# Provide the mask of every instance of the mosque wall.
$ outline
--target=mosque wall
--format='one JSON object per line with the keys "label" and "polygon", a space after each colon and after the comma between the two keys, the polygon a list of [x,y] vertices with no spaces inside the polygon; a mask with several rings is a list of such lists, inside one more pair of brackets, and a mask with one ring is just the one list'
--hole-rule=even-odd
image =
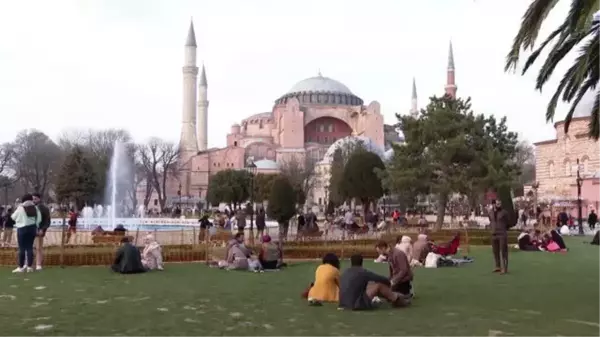
{"label": "mosque wall", "polygon": [[577,160],[580,159],[580,175],[585,179],[582,188],[582,195],[584,199],[590,200],[591,204],[597,204],[600,197],[600,192],[598,178],[598,172],[600,172],[600,144],[587,136],[588,130],[589,117],[573,118],[568,134],[564,134],[564,122],[555,123],[556,139],[535,143],[536,165],[536,179],[539,183],[538,194],[540,198],[550,198],[554,196],[559,196],[567,198],[577,198],[576,190]]}

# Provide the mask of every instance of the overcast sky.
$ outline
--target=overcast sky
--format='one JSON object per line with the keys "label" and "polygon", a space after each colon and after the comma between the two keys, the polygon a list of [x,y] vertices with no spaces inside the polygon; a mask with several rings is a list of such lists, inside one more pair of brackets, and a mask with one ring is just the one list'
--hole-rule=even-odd
{"label": "overcast sky", "polygon": [[[251,114],[270,111],[275,100],[303,78],[315,76],[320,68],[323,75],[343,82],[367,104],[375,99],[380,102],[386,123],[395,123],[395,112],[407,113],[410,108],[412,77],[416,77],[420,106],[424,107],[429,96],[442,94],[446,77],[448,42],[453,41],[459,97],[472,96],[474,111],[508,117],[509,127],[533,142],[553,138],[553,127],[544,120],[546,104],[558,80],[557,75],[542,94],[534,90],[535,72],[525,77],[503,73],[504,60],[529,0],[307,0],[303,1],[279,0],[195,0],[0,0],[0,142],[12,140],[22,128],[38,128],[56,139],[63,130],[75,128],[127,128],[138,142],[155,135],[177,142],[180,134],[183,48],[191,16],[194,20],[198,45],[198,63],[206,63],[209,86],[209,146],[222,146],[231,125]],[[549,18],[549,27],[561,20],[561,12]],[[567,107],[561,107],[560,116],[564,116]],[[568,64],[556,69],[561,73]]]}

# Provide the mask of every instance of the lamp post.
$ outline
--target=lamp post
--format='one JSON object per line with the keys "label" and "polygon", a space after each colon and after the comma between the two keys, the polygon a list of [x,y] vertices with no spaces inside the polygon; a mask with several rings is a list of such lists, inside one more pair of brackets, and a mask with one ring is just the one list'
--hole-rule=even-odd
{"label": "lamp post", "polygon": [[538,222],[541,214],[538,214],[538,195],[539,183],[537,180],[532,186],[533,192],[534,192],[533,196],[534,200],[533,199],[534,205],[533,204],[534,212],[534,213],[536,217],[536,222]]}
{"label": "lamp post", "polygon": [[179,201],[179,205],[178,205],[181,209],[182,187],[181,182],[178,187],[177,196],[178,194]]}
{"label": "lamp post", "polygon": [[253,229],[254,223],[254,215],[253,217],[254,211],[254,183],[255,175],[257,168],[251,157],[247,161],[246,170],[251,174],[250,189],[250,203],[251,207],[250,216],[250,228]]}
{"label": "lamp post", "polygon": [[583,179],[581,178],[580,171],[580,163],[578,158],[576,162],[577,164],[577,175],[576,179],[577,189],[577,197],[578,219],[578,223],[579,233],[580,235],[584,235],[583,225],[582,210],[582,205],[581,190]]}
{"label": "lamp post", "polygon": [[202,201],[202,187],[199,187],[198,192],[198,200],[199,212],[206,208],[203,202]]}

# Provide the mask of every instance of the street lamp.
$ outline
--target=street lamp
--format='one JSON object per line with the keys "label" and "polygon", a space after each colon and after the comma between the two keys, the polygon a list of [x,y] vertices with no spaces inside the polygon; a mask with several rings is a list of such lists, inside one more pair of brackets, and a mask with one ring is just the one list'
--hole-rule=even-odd
{"label": "street lamp", "polygon": [[251,206],[250,215],[250,228],[253,229],[254,223],[254,219],[253,215],[254,211],[254,183],[255,175],[257,168],[252,158],[248,158],[246,165],[246,170],[251,174],[250,189],[250,202]]}
{"label": "street lamp", "polygon": [[179,205],[177,206],[181,207],[182,189],[182,187],[181,182],[178,187],[177,196],[178,194],[179,201]]}
{"label": "street lamp", "polygon": [[582,235],[584,234],[583,225],[582,210],[582,206],[581,189],[583,181],[580,174],[580,163],[578,158],[576,162],[577,164],[577,175],[576,179],[577,189],[577,198],[578,216],[578,220],[579,234]]}

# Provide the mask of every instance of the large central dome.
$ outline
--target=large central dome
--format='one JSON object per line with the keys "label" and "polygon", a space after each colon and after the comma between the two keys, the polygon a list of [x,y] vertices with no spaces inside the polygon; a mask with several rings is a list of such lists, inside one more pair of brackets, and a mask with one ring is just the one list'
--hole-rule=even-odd
{"label": "large central dome", "polygon": [[363,105],[363,100],[354,95],[348,87],[342,83],[331,78],[325,77],[320,74],[317,76],[308,78],[298,82],[285,94],[276,101],[276,105],[286,103],[289,98],[297,98],[301,104],[342,105]]}
{"label": "large central dome", "polygon": [[353,95],[349,88],[340,82],[330,78],[321,76],[315,76],[303,80],[295,84],[287,93],[317,92],[330,93],[343,93]]}

